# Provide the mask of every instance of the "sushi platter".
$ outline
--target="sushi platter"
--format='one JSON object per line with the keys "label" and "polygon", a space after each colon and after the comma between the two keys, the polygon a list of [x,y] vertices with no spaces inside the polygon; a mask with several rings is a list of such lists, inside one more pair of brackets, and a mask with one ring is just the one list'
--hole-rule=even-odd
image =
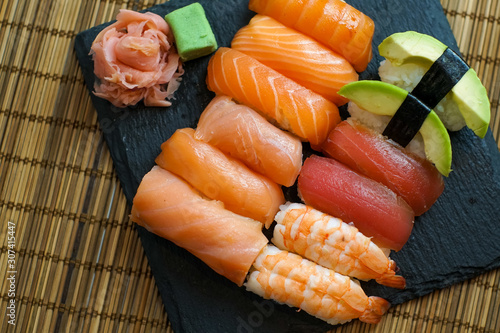
{"label": "sushi platter", "polygon": [[[463,281],[500,266],[500,153],[490,130],[482,140],[467,128],[450,134],[453,157],[450,176],[446,177],[444,191],[429,211],[417,217],[409,240],[400,251],[391,254],[406,282],[406,289],[396,289],[382,286],[370,281],[360,283],[367,295],[379,296],[396,305]],[[139,226],[137,230],[140,237],[174,332],[325,332],[333,327],[301,311],[258,297],[219,275],[187,251]],[[201,113],[215,95],[207,89],[206,80],[210,55],[186,62],[181,84],[170,107],[147,107],[140,103],[131,107],[119,108],[91,93],[95,87],[94,64],[89,53],[93,40],[110,22],[78,34],[75,43],[76,53],[93,103],[97,111],[99,124],[111,154],[117,174],[130,206],[143,177],[154,165],[162,145],[177,129],[196,126]],[[394,33],[412,30],[433,36],[458,53],[457,45],[439,0],[373,0],[349,0],[350,4],[372,18],[375,24],[375,33],[373,39],[373,57],[366,70],[359,74],[359,80],[378,80],[378,68],[382,59],[376,47],[388,36]],[[199,0],[213,29],[219,47],[229,47],[236,32],[256,14],[249,10],[247,0]],[[162,16],[194,2],[187,0],[171,0],[147,10]],[[285,198],[292,202],[299,202],[296,185],[284,189]],[[307,143],[303,145],[304,159],[314,152]],[[346,115],[346,108],[341,107],[341,114]]]}

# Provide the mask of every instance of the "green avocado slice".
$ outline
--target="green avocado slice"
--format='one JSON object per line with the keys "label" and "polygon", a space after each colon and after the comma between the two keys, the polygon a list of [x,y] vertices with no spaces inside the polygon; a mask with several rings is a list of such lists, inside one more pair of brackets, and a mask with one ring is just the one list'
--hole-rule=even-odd
{"label": "green avocado slice", "polygon": [[[393,116],[399,108],[409,93],[403,89],[390,84],[379,81],[364,80],[350,83],[340,89],[339,94],[347,98],[366,111],[379,115]],[[424,141],[426,157],[434,164],[441,174],[448,176],[451,171],[452,150],[448,132],[439,118],[434,111],[431,111],[423,123],[419,131],[422,136]]]}
{"label": "green avocado slice", "polygon": [[[443,53],[447,48],[447,46],[433,37],[413,31],[409,31],[401,33],[396,33],[386,38],[378,47],[380,55],[391,61],[394,66],[398,66],[410,63],[423,65],[428,69]],[[491,108],[486,89],[482,84],[475,71],[471,67],[467,72],[453,88],[450,93],[452,99],[457,105],[460,112],[464,118],[466,125],[478,136],[482,139],[486,135],[490,121],[491,114]]]}

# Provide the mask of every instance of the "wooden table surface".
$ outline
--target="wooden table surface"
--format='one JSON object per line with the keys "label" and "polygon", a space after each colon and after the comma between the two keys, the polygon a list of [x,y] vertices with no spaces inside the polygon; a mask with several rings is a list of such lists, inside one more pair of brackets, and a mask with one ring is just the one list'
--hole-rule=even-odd
{"label": "wooden table surface", "polygon": [[[81,1],[20,0],[1,2],[0,7],[0,267],[0,332],[171,332],[168,319],[135,229],[128,218],[129,209],[115,173],[109,151],[105,143],[74,52],[74,38],[78,32],[113,19],[120,8],[141,10],[158,3],[153,1],[91,0]],[[500,332],[500,270],[494,270],[462,283],[392,308],[379,325],[371,326],[356,321],[332,330],[341,332]],[[496,140],[500,142],[499,98],[500,94],[500,3],[495,0],[440,0],[464,58],[475,68],[488,91],[492,106],[491,129]]]}

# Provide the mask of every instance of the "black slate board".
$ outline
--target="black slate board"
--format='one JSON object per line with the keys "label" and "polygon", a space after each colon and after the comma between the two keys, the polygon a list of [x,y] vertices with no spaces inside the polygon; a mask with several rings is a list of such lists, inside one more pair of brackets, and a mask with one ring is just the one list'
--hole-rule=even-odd
{"label": "black slate board", "polygon": [[[487,270],[500,267],[500,155],[490,130],[484,140],[477,139],[470,130],[465,129],[451,134],[453,150],[453,171],[446,181],[445,191],[431,210],[417,219],[411,238],[401,251],[393,255],[407,281],[407,288],[403,291],[379,286],[374,283],[362,283],[368,295],[380,295],[395,305],[475,276]],[[304,313],[258,297],[238,287],[212,271],[200,261],[184,250],[138,227],[138,231],[173,328],[177,332],[324,332],[332,327]],[[208,56],[185,64],[186,71],[172,107],[165,109],[146,108],[142,105],[125,109],[118,109],[109,103],[90,94],[98,115],[99,122],[110,150],[115,167],[127,199],[131,203],[142,177],[153,165],[161,144],[179,127],[195,127],[200,114],[213,96],[206,88],[205,83]],[[351,0],[350,3],[374,19],[376,28],[373,44],[375,55],[367,70],[360,75],[361,79],[376,79],[378,64],[382,60],[375,48],[385,37],[395,32],[413,30],[435,36],[456,51],[459,51],[441,6],[438,0]],[[201,0],[220,46],[229,46],[234,33],[255,15],[247,9],[247,0]],[[91,43],[105,24],[77,34],[75,48],[89,92],[94,84],[93,66],[89,53]],[[154,7],[149,10],[162,15],[194,1],[174,0]],[[285,189],[288,199],[295,199],[295,188]]]}

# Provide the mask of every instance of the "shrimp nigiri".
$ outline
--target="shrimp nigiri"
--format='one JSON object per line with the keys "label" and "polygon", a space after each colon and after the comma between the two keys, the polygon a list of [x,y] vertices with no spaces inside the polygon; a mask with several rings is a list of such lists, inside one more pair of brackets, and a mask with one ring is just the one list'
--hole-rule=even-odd
{"label": "shrimp nigiri", "polygon": [[310,142],[312,146],[318,149],[334,126],[341,121],[338,107],[332,102],[304,87],[251,57],[241,52],[228,48],[220,47],[210,59],[208,66],[207,83],[208,89],[218,94],[230,96],[239,102],[256,109],[269,119],[273,120],[283,129],[291,132],[303,140]]}
{"label": "shrimp nigiri", "polygon": [[358,283],[343,275],[303,258],[298,255],[281,250],[273,246],[266,246],[253,264],[252,270],[245,285],[248,290],[262,297],[286,304],[292,307],[297,307],[333,325],[344,323],[356,318],[367,323],[378,323],[390,306],[388,302],[382,298],[373,296],[368,297]]}
{"label": "shrimp nigiri", "polygon": [[295,29],[323,43],[346,58],[358,72],[364,71],[372,57],[372,41],[375,28],[373,20],[358,10],[341,0],[311,0],[307,1],[287,0],[250,0],[249,9],[260,14],[272,17],[287,26]]}
{"label": "shrimp nigiri", "polygon": [[272,241],[278,248],[296,253],[304,257],[339,273],[363,280],[375,279],[380,284],[401,289],[405,287],[405,278],[395,274],[396,263],[385,255],[383,250],[372,242],[355,227],[303,204],[295,203],[289,203],[282,206],[275,219],[277,223],[275,227]]}

